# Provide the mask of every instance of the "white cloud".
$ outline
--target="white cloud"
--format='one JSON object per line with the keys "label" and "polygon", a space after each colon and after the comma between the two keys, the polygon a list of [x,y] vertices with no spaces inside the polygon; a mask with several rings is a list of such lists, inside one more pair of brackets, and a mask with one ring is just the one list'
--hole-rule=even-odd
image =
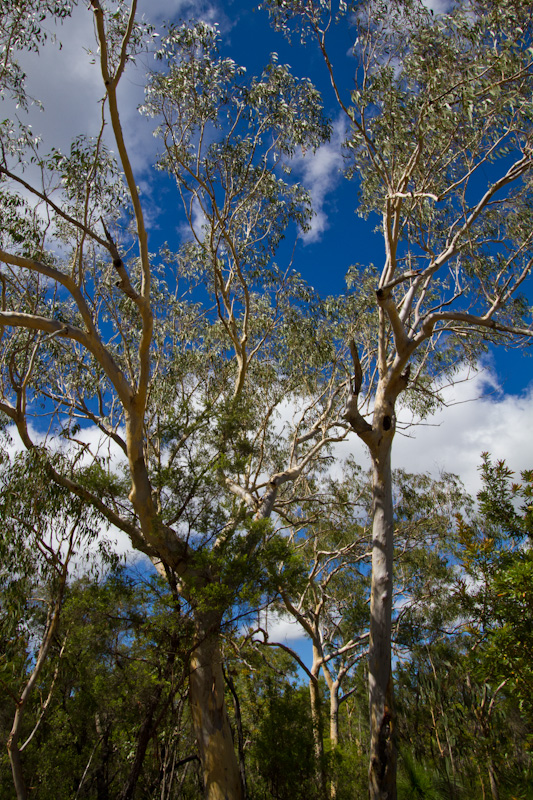
{"label": "white cloud", "polygon": [[[27,115],[7,99],[3,105],[4,116],[19,116],[24,122],[32,125],[34,133],[43,139],[42,152],[46,152],[52,147],[68,152],[73,137],[80,134],[98,135],[101,123],[101,100],[105,93],[102,79],[94,29],[93,14],[86,4],[79,4],[73,8],[72,16],[50,31],[57,35],[57,43],[50,39],[38,53],[21,53],[16,55],[26,75],[28,94],[43,103],[44,111],[33,105]],[[130,64],[122,78],[118,90],[118,98],[124,135],[134,170],[139,174],[152,166],[156,159],[158,144],[152,134],[154,122],[141,116],[137,108],[143,103],[146,71],[154,66],[153,55],[145,54],[138,57],[136,64]],[[165,20],[177,22],[181,19],[201,19],[210,23],[220,20],[223,30],[232,26],[214,2],[195,3],[190,0],[140,0],[138,14],[159,28]],[[106,139],[110,149],[117,150],[109,122],[106,129]],[[30,168],[27,175],[34,177]]]}
{"label": "white cloud", "polygon": [[186,21],[193,20],[200,20],[208,24],[218,23],[222,29],[226,29],[230,24],[227,17],[215,2],[209,2],[209,0],[141,0],[138,4],[139,15],[142,15],[153,24],[158,25],[169,21],[176,22],[182,19]]}
{"label": "white cloud", "polygon": [[284,644],[289,645],[293,642],[307,638],[307,635],[299,624],[290,614],[279,611],[266,610],[261,612],[260,617],[260,624],[268,633],[269,642],[274,643],[278,642]]}
{"label": "white cloud", "polygon": [[[71,452],[72,454],[81,452],[83,445],[88,445],[82,456],[77,459],[77,466],[86,466],[92,463],[95,458],[104,459],[110,471],[116,471],[127,461],[124,453],[118,444],[112,439],[101,432],[97,427],[92,425],[81,428],[73,437],[73,443],[66,439],[55,438],[51,439],[45,430],[39,430],[30,423],[28,427],[29,435],[34,444],[38,446],[46,444],[56,452],[65,453]],[[25,448],[14,425],[10,425],[7,429],[7,434],[11,443],[7,449],[10,456],[23,452]],[[118,435],[124,437],[124,430],[117,430]]]}
{"label": "white cloud", "polygon": [[432,11],[436,14],[445,14],[449,12],[452,8],[454,4],[453,0],[422,0],[422,4],[427,8]]}
{"label": "white cloud", "polygon": [[440,410],[429,419],[423,427],[412,429],[413,440],[397,435],[394,452],[394,465],[403,467],[412,471],[430,471],[435,473],[442,469],[458,474],[469,491],[474,494],[479,490],[481,483],[478,470],[482,452],[489,452],[494,460],[504,459],[510,468],[517,472],[533,466],[533,383],[520,395],[503,394],[493,373],[480,371],[472,380],[458,384],[445,390],[444,394],[448,407]]}
{"label": "white cloud", "polygon": [[343,119],[338,119],[334,125],[331,140],[319,148],[315,153],[309,151],[303,156],[298,156],[293,160],[292,165],[297,172],[301,174],[303,183],[310,193],[315,214],[311,222],[311,229],[301,237],[306,244],[318,241],[329,225],[325,208],[326,195],[333,190],[341,178],[343,161],[341,147],[345,134],[345,125]]}
{"label": "white cloud", "polygon": [[177,230],[180,236],[183,241],[191,241],[197,238],[201,240],[204,238],[203,231],[204,228],[207,224],[207,219],[203,210],[198,200],[195,198],[192,204],[192,209],[191,224],[185,221],[177,226]]}
{"label": "white cloud", "polygon": [[61,46],[51,41],[41,48],[39,53],[26,53],[18,55],[26,76],[27,89],[30,95],[44,103],[44,112],[34,107],[30,110],[29,119],[36,134],[41,134],[47,147],[54,146],[64,148],[69,144],[73,136],[86,131],[96,135],[98,131],[100,116],[97,104],[104,92],[98,64],[91,64],[91,57],[86,52],[88,48],[95,49],[92,20],[84,4],[74,8],[72,17],[54,29]]}
{"label": "white cloud", "polygon": [[[482,452],[489,452],[494,460],[504,459],[509,467],[517,473],[533,466],[533,383],[520,395],[504,394],[493,371],[480,369],[469,380],[466,371],[458,376],[458,383],[441,391],[446,404],[418,426],[412,427],[403,432],[397,431],[393,446],[392,457],[393,468],[402,468],[410,472],[428,472],[436,476],[443,471],[457,474],[470,494],[475,496],[481,486],[479,471]],[[370,464],[364,446],[353,436],[336,451],[344,457],[349,451],[366,468]],[[406,412],[399,412],[399,423],[406,422],[411,418]]]}
{"label": "white cloud", "polygon": [[[494,461],[503,459],[518,476],[522,470],[533,468],[533,382],[520,394],[504,394],[493,368],[480,368],[476,371],[463,371],[457,375],[455,383],[442,389],[441,394],[445,404],[421,424],[401,429],[412,420],[410,412],[400,410],[398,428],[393,445],[392,456],[392,468],[402,468],[413,473],[429,472],[436,477],[443,471],[457,474],[470,494],[475,496],[481,487],[479,470],[482,452],[489,452]],[[330,467],[332,476],[342,478],[342,462],[350,453],[365,469],[371,467],[367,449],[354,433],[350,435],[333,449],[337,458]],[[301,404],[291,397],[278,407],[277,429],[281,437],[285,426],[292,428],[302,411]]]}
{"label": "white cloud", "polygon": [[[94,426],[89,426],[81,429],[75,438],[82,443],[88,445],[88,449],[78,461],[78,466],[89,465],[95,456],[106,460],[110,471],[116,470],[125,460],[124,454],[120,447],[114,441],[103,435],[101,431]],[[96,540],[88,545],[87,549],[78,555],[75,561],[74,573],[78,574],[84,571],[85,555],[97,553],[99,541],[104,540],[108,542],[111,550],[121,558],[127,560],[130,564],[145,556],[140,554],[132,548],[131,542],[127,534],[113,526],[106,526]],[[11,458],[26,450],[14,426],[9,426],[6,431],[11,444],[6,448]],[[40,431],[30,424],[29,429],[29,434],[32,441],[39,446],[47,443],[47,436],[46,431]],[[66,440],[60,440],[54,439],[49,445],[64,452],[75,447]]]}

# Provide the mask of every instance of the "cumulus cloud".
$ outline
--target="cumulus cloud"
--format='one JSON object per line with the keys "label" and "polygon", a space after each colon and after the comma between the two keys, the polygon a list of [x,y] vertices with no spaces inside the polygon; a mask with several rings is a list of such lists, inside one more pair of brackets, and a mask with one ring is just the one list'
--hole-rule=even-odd
{"label": "cumulus cloud", "polygon": [[269,641],[273,643],[277,642],[290,645],[290,643],[307,638],[307,635],[303,629],[293,617],[286,612],[266,610],[261,612],[259,622],[260,626],[268,632]]}
{"label": "cumulus cloud", "polygon": [[[27,87],[30,96],[41,101],[44,111],[34,104],[27,115],[7,99],[4,103],[4,114],[13,118],[19,116],[26,124],[30,123],[35,134],[43,140],[42,151],[46,152],[52,147],[68,152],[73,137],[80,134],[98,135],[101,123],[101,101],[104,95],[92,13],[84,3],[73,7],[72,16],[56,27],[49,23],[50,32],[56,35],[56,41],[51,37],[38,53],[22,53],[17,56],[26,75]],[[153,54],[147,53],[138,57],[135,64],[130,64],[121,80],[118,91],[118,99],[124,135],[134,170],[138,173],[144,173],[156,160],[158,145],[152,134],[154,122],[139,115],[138,107],[143,103],[146,72],[155,66]],[[159,29],[165,21],[178,22],[182,19],[200,19],[211,24],[218,21],[222,29],[230,29],[231,23],[214,2],[195,3],[190,0],[140,0],[138,14]],[[109,123],[106,128],[105,137],[110,149],[116,148]]]}
{"label": "cumulus cloud", "polygon": [[[482,452],[489,452],[494,460],[504,459],[517,475],[523,470],[533,468],[533,381],[519,394],[504,393],[495,370],[489,365],[479,365],[477,370],[465,369],[458,373],[454,383],[441,389],[442,406],[420,424],[412,424],[413,417],[406,409],[398,411],[398,426],[392,453],[393,468],[402,468],[412,473],[428,472],[436,477],[443,471],[457,474],[470,494],[475,495],[481,487],[479,469]],[[334,451],[336,458],[330,468],[332,476],[342,479],[342,461],[350,455],[365,469],[370,467],[370,461],[366,447],[355,434],[349,434],[344,441],[335,445]],[[277,428],[281,437],[285,426],[292,427],[301,415],[302,407],[293,397],[278,406]]]}
{"label": "cumulus cloud", "polygon": [[217,23],[223,31],[231,27],[230,20],[217,3],[209,0],[141,0],[138,4],[139,14],[143,16],[154,25],[160,25],[166,22],[176,22],[181,19],[186,20],[199,20],[211,25]]}
{"label": "cumulus cloud", "polygon": [[453,5],[453,0],[422,0],[422,4],[430,10],[437,14],[446,14],[452,9]]}
{"label": "cumulus cloud", "polygon": [[[398,431],[394,440],[392,458],[393,468],[402,468],[410,472],[428,472],[435,476],[444,471],[457,474],[470,494],[475,496],[481,487],[479,469],[482,452],[489,452],[494,460],[504,459],[515,473],[533,467],[533,382],[522,394],[507,394],[503,392],[496,375],[491,369],[481,369],[469,374],[466,370],[458,376],[455,384],[441,391],[445,404],[421,424],[401,430],[401,425],[410,421],[410,414],[400,411]],[[353,436],[336,450],[341,458],[351,453],[361,465],[368,467],[370,463],[364,446]]]}
{"label": "cumulus cloud", "polygon": [[177,226],[178,233],[183,241],[192,241],[196,238],[203,240],[203,230],[207,223],[207,219],[203,210],[198,200],[194,198],[191,208],[191,218],[190,223],[185,221]]}
{"label": "cumulus cloud", "polygon": [[327,195],[333,190],[341,179],[343,160],[341,147],[345,134],[345,122],[339,118],[334,125],[331,140],[322,146],[315,152],[308,152],[295,158],[292,165],[311,195],[314,212],[310,230],[302,236],[304,243],[308,244],[318,241],[328,226],[327,213],[325,209]]}
{"label": "cumulus cloud", "polygon": [[[95,457],[105,460],[110,471],[118,471],[125,460],[124,453],[116,442],[104,436],[100,430],[94,426],[88,426],[81,429],[75,437],[78,442],[77,449],[82,445],[87,445],[86,450],[78,461],[78,466],[90,465]],[[78,555],[74,569],[74,574],[78,574],[84,570],[85,556],[89,553],[97,554],[100,542],[104,540],[108,543],[109,549],[131,564],[146,557],[133,549],[129,537],[122,531],[112,526],[106,526],[96,540],[89,544],[86,551]],[[66,440],[49,440],[46,430],[39,430],[30,423],[29,428],[30,437],[35,444],[39,446],[47,444],[62,452],[68,452],[74,446]],[[14,425],[7,427],[7,451],[12,459],[16,454],[26,451]],[[124,432],[118,431],[119,435]]]}
{"label": "cumulus cloud", "polygon": [[472,379],[445,389],[443,393],[447,406],[435,413],[423,426],[409,431],[410,439],[398,435],[395,442],[394,464],[413,471],[430,471],[435,473],[442,469],[458,474],[469,491],[474,494],[479,490],[481,483],[478,470],[482,452],[489,452],[494,460],[504,459],[510,468],[517,472],[533,466],[533,430],[530,423],[533,418],[533,383],[520,395],[504,394],[494,373],[489,370],[480,370]]}

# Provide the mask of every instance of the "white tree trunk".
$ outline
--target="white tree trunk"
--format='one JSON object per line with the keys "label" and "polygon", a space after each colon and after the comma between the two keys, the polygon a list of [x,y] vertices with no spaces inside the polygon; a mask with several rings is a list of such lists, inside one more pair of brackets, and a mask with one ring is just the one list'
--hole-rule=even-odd
{"label": "white tree trunk", "polygon": [[396,750],[394,738],[395,718],[391,658],[392,602],[393,576],[393,514],[391,460],[391,439],[387,437],[372,453],[373,467],[373,527],[371,605],[369,660],[369,704],[371,733],[369,779],[370,800],[396,800]]}
{"label": "white tree trunk", "polygon": [[[18,800],[27,800],[28,794],[25,784],[19,746],[19,742],[25,709],[45,663],[59,624],[67,575],[67,566],[63,565],[57,596],[50,614],[47,630],[45,632],[34,667],[17,703],[12,727],[7,742],[7,748],[12,771],[13,782]],[[54,687],[55,677],[50,692]],[[67,562],[70,557],[70,550]]]}
{"label": "white tree trunk", "polygon": [[[338,725],[339,711],[339,690],[340,682],[338,680],[332,681],[329,686],[330,694],[330,743],[332,755],[334,756],[339,743],[339,729]],[[335,800],[337,796],[337,764],[333,763],[333,771],[330,783],[330,796],[331,800]]]}
{"label": "white tree trunk", "polygon": [[499,800],[500,798],[499,790],[496,773],[492,759],[489,756],[488,763],[488,770],[490,785],[491,793],[493,800]]}

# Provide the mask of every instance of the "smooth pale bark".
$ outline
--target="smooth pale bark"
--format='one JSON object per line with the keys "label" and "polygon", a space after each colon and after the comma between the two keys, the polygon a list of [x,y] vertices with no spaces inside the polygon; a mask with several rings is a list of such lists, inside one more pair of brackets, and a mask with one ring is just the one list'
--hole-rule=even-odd
{"label": "smooth pale bark", "polygon": [[482,793],[482,800],[486,800],[486,794],[485,787],[482,774],[481,766],[479,762],[478,760],[477,765],[480,782]]}
{"label": "smooth pale bark", "polygon": [[339,728],[338,724],[339,712],[339,696],[340,680],[336,679],[329,687],[330,691],[330,740],[332,748],[338,747],[339,739]]}
{"label": "smooth pale bark", "polygon": [[396,768],[397,756],[395,742],[395,717],[391,657],[392,603],[393,575],[393,514],[391,460],[391,438],[387,437],[372,453],[373,471],[373,525],[371,607],[369,661],[369,704],[371,735],[370,750],[369,783],[370,800],[396,800]]}
{"label": "smooth pale bark", "polygon": [[[329,671],[324,670],[330,693],[330,741],[331,751],[334,756],[339,743],[339,728],[338,724],[339,712],[339,697],[340,679],[333,681],[328,680],[328,675]],[[330,796],[331,800],[335,800],[337,793],[336,765],[334,763],[334,771],[330,783]]]}
{"label": "smooth pale bark", "polygon": [[[7,747],[11,766],[13,781],[17,797],[17,800],[26,800],[27,796],[27,792],[24,780],[21,760],[19,750],[17,746],[17,742],[15,737],[17,733],[16,729],[14,725],[7,743]],[[23,715],[19,715],[20,720]],[[16,718],[15,723],[18,721]]]}
{"label": "smooth pale bark", "polygon": [[[380,307],[380,343],[378,360],[380,376],[376,397],[372,427],[361,415],[358,409],[358,396],[362,381],[362,371],[355,343],[349,343],[354,365],[353,393],[348,403],[345,417],[368,448],[372,459],[373,489],[372,565],[369,644],[369,710],[371,738],[370,742],[369,793],[370,800],[396,800],[396,776],[397,756],[394,738],[395,717],[391,657],[393,568],[393,538],[394,532],[392,490],[391,451],[394,434],[394,408],[397,397],[406,387],[409,379],[409,369],[404,371],[409,353],[406,349],[397,311],[388,304],[388,293],[381,289],[376,293]],[[384,305],[390,318],[398,348],[404,351],[402,357],[388,370],[385,349],[385,316]]]}
{"label": "smooth pale bark", "polygon": [[224,679],[219,641],[221,617],[218,612],[202,612],[195,610],[196,640],[190,663],[189,696],[194,730],[197,741],[203,773],[206,800],[243,800],[243,791],[238,761],[235,752],[232,735],[224,700]]}
{"label": "smooth pale bark", "polygon": [[330,742],[331,754],[333,757],[333,766],[331,774],[329,796],[331,800],[335,800],[338,794],[337,773],[337,765],[335,761],[335,756],[336,750],[339,744],[339,712],[340,704],[339,693],[342,682],[348,670],[348,666],[345,663],[338,671],[337,677],[334,679],[327,665],[323,664],[323,671],[329,691],[330,727]]}

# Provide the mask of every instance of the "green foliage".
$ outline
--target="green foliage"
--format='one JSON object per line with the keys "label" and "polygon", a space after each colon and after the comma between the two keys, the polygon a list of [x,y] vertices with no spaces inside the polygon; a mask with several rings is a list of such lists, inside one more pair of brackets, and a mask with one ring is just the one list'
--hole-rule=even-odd
{"label": "green foliage", "polygon": [[486,453],[481,469],[484,486],[479,495],[479,517],[472,526],[461,525],[459,531],[464,548],[463,563],[470,578],[482,581],[480,588],[468,597],[467,606],[473,613],[471,634],[480,645],[474,665],[475,673],[482,676],[494,686],[504,681],[506,685],[506,693],[512,693],[529,725],[533,719],[533,708],[530,702],[533,676],[531,670],[532,645],[531,626],[533,559],[531,544],[531,521],[530,504],[532,480],[531,470],[522,472],[522,483],[513,483],[513,474],[503,461],[494,464]]}
{"label": "green foliage", "polygon": [[[99,582],[88,579],[73,581],[67,593],[61,624],[49,666],[43,673],[25,725],[25,736],[29,734],[41,712],[43,717],[23,755],[24,770],[35,797],[44,800],[78,797],[119,797],[134,768],[136,754],[141,753],[141,768],[136,780],[137,792],[148,798],[160,798],[163,781],[170,789],[178,777],[171,765],[195,751],[185,707],[187,660],[192,631],[189,621],[160,579],[140,571],[137,575],[120,570]],[[3,797],[11,797],[10,772],[6,759],[0,765],[0,785]],[[55,679],[51,701],[46,710],[40,708]],[[2,722],[2,737],[6,739],[10,724],[9,718]],[[185,774],[184,793],[191,790],[190,782]],[[192,770],[192,796],[197,797]],[[20,639],[17,645],[20,653],[25,643]]]}
{"label": "green foliage", "polygon": [[[3,222],[0,234],[0,246],[6,249],[13,245],[25,256],[32,258],[41,256],[42,230],[36,217],[35,210],[18,195],[10,192],[0,191],[0,206]],[[6,122],[1,124],[5,126]]]}
{"label": "green foliage", "polygon": [[[408,752],[403,752],[401,758],[400,772],[398,782],[398,796],[399,800],[448,800],[452,795],[442,785],[442,778],[434,772],[431,772],[421,764],[417,763]],[[456,788],[454,796],[458,797],[459,795]]]}
{"label": "green foliage", "polygon": [[[180,253],[148,254],[142,205],[123,140],[114,91],[127,63],[151,46],[153,30],[131,20],[127,3],[110,0],[95,7],[106,99],[100,137],[77,137],[66,155],[53,148],[45,156],[29,127],[1,123],[0,210],[3,214],[2,321],[16,330],[0,343],[2,410],[18,427],[35,463],[17,461],[1,506],[10,525],[0,545],[8,566],[1,571],[3,672],[9,690],[26,677],[34,655],[32,636],[46,625],[31,596],[36,587],[53,591],[69,522],[82,520],[86,540],[99,520],[84,511],[96,507],[163,568],[174,593],[169,598],[151,581],[145,593],[115,576],[98,585],[72,584],[55,653],[58,691],[26,751],[32,779],[45,795],[86,791],[101,797],[129,779],[140,745],[146,769],[136,776],[144,796],[154,795],[158,766],[188,755],[189,744],[180,698],[192,633],[177,598],[178,586],[190,610],[228,620],[271,599],[283,585],[287,595],[301,595],[301,620],[311,620],[332,667],[355,681],[369,593],[369,491],[355,470],[351,489],[325,478],[333,454],[327,443],[346,434],[341,408],[355,363],[346,370],[346,340],[353,336],[359,349],[365,399],[371,404],[377,381],[393,409],[410,360],[413,375],[404,403],[422,417],[439,404],[438,381],[477,359],[486,342],[529,335],[529,311],[520,291],[530,269],[532,185],[530,177],[533,126],[530,4],[499,0],[454,3],[450,13],[433,15],[416,0],[341,3],[335,16],[328,1],[272,0],[267,4],[277,25],[289,33],[295,19],[319,41],[346,124],[347,175],[357,179],[359,214],[377,215],[385,247],[384,272],[362,265],[349,270],[349,297],[320,301],[298,276],[273,260],[283,239],[309,227],[312,213],[309,194],[289,177],[293,155],[320,147],[332,132],[316,89],[273,58],[256,78],[218,52],[218,31],[202,23],[169,28],[157,54],[160,68],[149,76],[143,113],[154,119],[162,150],[157,167],[175,182],[189,231]],[[502,771],[493,733],[502,718],[513,764],[526,775],[511,733],[512,687],[529,731],[531,563],[523,542],[531,532],[531,473],[527,489],[508,487],[509,473],[486,462],[479,520],[464,514],[452,531],[453,514],[464,502],[455,480],[397,475],[396,502],[398,644],[409,659],[405,682],[420,690],[413,716],[429,712],[439,739],[440,775],[454,789],[463,770],[474,792],[473,753]],[[301,690],[283,681],[274,691],[266,681],[252,753],[258,796],[293,797],[316,794],[308,708]],[[47,2],[39,8],[2,3],[0,91],[28,104],[16,52],[38,49],[46,37],[45,20],[67,16],[70,4]],[[355,75],[347,90],[338,85],[325,47],[333,16],[351,25]],[[411,795],[430,795],[431,745],[421,733],[413,748],[417,763],[404,759]],[[31,422],[42,413],[64,453],[30,446]],[[79,435],[83,425],[95,426],[119,450],[121,463],[92,449]],[[33,192],[48,212],[41,217],[21,196],[27,162],[41,173]],[[133,695],[151,736],[144,744],[127,699]],[[110,115],[119,161],[103,143],[103,131]],[[40,698],[54,685],[50,664],[41,679]],[[451,635],[451,622],[470,625],[463,637]],[[30,508],[34,525],[29,538],[21,520]],[[297,408],[294,421],[279,421],[288,404]],[[528,506],[522,517],[512,503],[521,493]],[[30,543],[44,555],[37,571]],[[52,200],[47,187],[61,187]]]}
{"label": "green foliage", "polygon": [[[448,532],[443,554],[453,565],[441,582],[436,575],[426,582],[425,597],[430,599],[430,611],[418,633],[425,629],[428,638],[413,647],[407,663],[398,670],[399,689],[400,737],[415,759],[413,768],[403,765],[411,781],[420,766],[420,792],[425,774],[436,773],[426,786],[438,786],[447,780],[451,796],[481,797],[492,779],[503,797],[519,796],[530,783],[532,726],[531,693],[531,592],[532,578],[529,515],[531,471],[524,471],[522,484],[513,482],[513,474],[503,461],[494,463],[486,453],[480,469],[484,485],[479,493],[477,511],[458,515],[456,527]],[[439,614],[431,604],[431,597],[438,598]]]}
{"label": "green foliage", "polygon": [[[531,240],[528,224],[532,200],[530,149],[532,126],[531,14],[527,3],[516,4],[509,0],[452,3],[437,14],[419,0],[303,3],[298,0],[264,0],[275,27],[291,39],[295,33],[309,47],[313,39],[324,58],[336,101],[348,126],[344,144],[348,176],[356,181],[358,197],[354,205],[358,214],[375,219],[383,241],[383,267],[377,272],[371,265],[359,264],[348,269],[348,283],[356,292],[355,308],[360,309],[353,334],[363,366],[363,388],[372,395],[378,367],[383,381],[398,356],[411,362],[411,380],[400,402],[422,419],[440,403],[439,385],[455,376],[460,366],[474,366],[490,340],[507,343],[512,333],[520,341],[531,332],[531,312],[521,290],[529,271]],[[342,26],[353,45],[353,81],[346,81],[336,52],[335,22]],[[374,302],[377,287],[384,287],[381,302]],[[391,306],[381,305],[390,294]]]}
{"label": "green foliage", "polygon": [[312,725],[306,688],[286,685],[280,694],[268,682],[256,709],[256,728],[250,752],[250,761],[258,775],[257,784],[254,788],[252,796],[258,800],[271,797],[280,800],[311,798],[317,797],[317,790],[313,782],[314,763]]}
{"label": "green foliage", "polygon": [[0,472],[0,513],[3,528],[0,532],[0,555],[2,566],[0,573],[0,589],[2,593],[2,623],[13,635],[26,629],[37,602],[31,599],[33,593],[41,591],[45,593],[45,602],[52,602],[64,567],[77,549],[87,547],[95,537],[100,521],[92,510],[64,489],[50,482],[43,467],[43,452],[18,453],[12,460],[5,453]]}

